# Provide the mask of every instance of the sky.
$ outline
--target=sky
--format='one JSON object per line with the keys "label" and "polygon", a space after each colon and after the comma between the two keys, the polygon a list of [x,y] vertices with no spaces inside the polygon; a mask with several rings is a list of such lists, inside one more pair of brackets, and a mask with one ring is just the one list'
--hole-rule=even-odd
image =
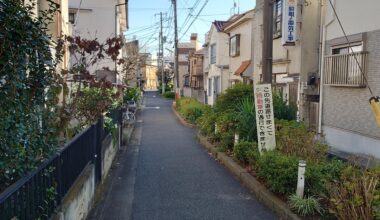
{"label": "sky", "polygon": [[[174,29],[173,18],[173,8],[170,0],[129,0],[129,30],[125,33],[128,40],[139,39],[140,48],[141,52],[150,52],[154,55],[158,50],[158,40],[160,25],[160,12],[163,12],[163,32],[167,39],[165,46],[165,53],[171,53],[168,51],[173,50]],[[255,0],[177,0],[178,28],[179,32],[178,36],[180,42],[188,42],[190,38],[190,33],[198,33],[198,39],[203,44],[205,35],[211,26],[211,22],[215,20],[227,20],[232,14],[237,13],[239,8],[240,13],[253,9],[255,5]],[[239,6],[234,9],[234,2]]]}

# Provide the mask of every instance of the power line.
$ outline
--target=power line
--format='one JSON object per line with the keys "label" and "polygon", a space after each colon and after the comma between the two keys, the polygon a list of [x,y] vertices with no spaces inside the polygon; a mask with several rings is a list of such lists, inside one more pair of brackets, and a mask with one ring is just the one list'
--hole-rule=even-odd
{"label": "power line", "polygon": [[193,24],[197,19],[200,14],[203,10],[207,4],[209,0],[205,0],[205,1],[198,13],[194,18],[192,22],[188,27],[181,37],[180,36],[180,41],[183,37],[187,32]]}

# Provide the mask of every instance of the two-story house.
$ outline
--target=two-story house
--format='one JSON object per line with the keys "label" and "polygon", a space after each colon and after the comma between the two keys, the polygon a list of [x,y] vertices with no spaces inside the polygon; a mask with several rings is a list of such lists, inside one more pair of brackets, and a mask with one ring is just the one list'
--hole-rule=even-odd
{"label": "two-story house", "polygon": [[[123,37],[123,33],[128,29],[128,0],[93,0],[89,1],[73,0],[69,0],[69,20],[72,25],[72,35],[87,39],[97,39],[100,43],[104,43],[108,38],[117,37]],[[110,57],[108,59],[91,68],[90,72],[94,72],[99,76],[112,75],[114,76],[110,78],[115,78],[115,83],[121,83],[123,76],[122,74],[115,75],[115,69],[121,71],[123,67],[114,63]],[[126,53],[121,50],[119,58]],[[102,69],[107,68],[111,71],[104,70]]]}
{"label": "two-story house", "polygon": [[229,85],[232,85],[238,82],[243,82],[249,84],[253,84],[253,68],[251,64],[252,58],[252,43],[252,24],[253,20],[254,10],[251,10],[236,16],[230,19],[228,23],[224,25],[224,32],[229,35],[229,75],[228,77]]}
{"label": "two-story house", "polygon": [[207,35],[205,41],[205,47],[207,51],[208,55],[207,60],[208,61],[207,66],[205,69],[204,78],[207,82],[206,91],[207,100],[207,104],[212,105],[216,102],[217,96],[227,89],[229,84],[229,65],[229,35],[223,32],[223,28],[227,21],[214,21],[211,26],[210,30]]}
{"label": "two-story house", "polygon": [[[299,120],[304,122],[309,127],[313,129],[317,129],[318,119],[319,92],[318,85],[318,78],[320,46],[320,18],[321,4],[320,0],[297,1],[287,0],[275,0],[273,4],[273,63],[272,67],[273,79],[273,86],[282,93],[284,98],[290,104],[297,105],[299,110],[298,115]],[[262,71],[263,25],[263,6],[266,1],[262,0],[257,0],[255,10],[253,22],[253,60],[254,84],[262,82]],[[289,12],[289,4],[294,4]],[[292,30],[291,37],[286,35]],[[288,44],[288,38],[292,39]],[[289,18],[285,21],[284,22],[284,18]],[[290,15],[293,17],[289,19]]]}
{"label": "two-story house", "polygon": [[206,52],[205,48],[204,48],[197,51],[193,52],[190,53],[189,58],[189,63],[190,85],[190,91],[191,97],[192,97],[203,103],[205,101],[204,84],[204,70],[203,72],[204,64],[204,53]]}
{"label": "two-story house", "polygon": [[198,34],[194,33],[192,33],[190,37],[190,42],[182,42],[178,43],[178,66],[179,86],[180,92],[182,96],[186,96],[189,97],[191,96],[190,91],[191,91],[190,86],[189,62],[189,54],[193,52],[194,52],[200,48],[200,45],[198,41]]}
{"label": "two-story house", "polygon": [[[321,91],[321,112],[320,129],[325,136],[326,141],[332,148],[335,152],[347,152],[353,154],[363,154],[375,157],[380,159],[380,128],[378,128],[373,114],[369,105],[369,99],[373,96],[380,96],[380,22],[374,22],[380,20],[380,2],[376,0],[359,1],[353,0],[335,0],[331,2],[335,9],[336,15],[329,1],[325,1],[325,7],[323,17],[323,27],[322,44],[323,54],[321,73],[321,80],[323,84]],[[340,27],[339,20],[344,28]],[[343,30],[347,35],[347,39],[344,34]],[[372,95],[369,89],[369,87],[372,91]]]}

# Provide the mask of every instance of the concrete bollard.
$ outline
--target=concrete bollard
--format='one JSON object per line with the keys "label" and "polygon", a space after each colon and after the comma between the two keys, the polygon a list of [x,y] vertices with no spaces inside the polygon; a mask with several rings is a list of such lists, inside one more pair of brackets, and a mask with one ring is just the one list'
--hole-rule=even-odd
{"label": "concrete bollard", "polygon": [[218,131],[217,127],[217,123],[215,123],[214,131],[216,135]]}
{"label": "concrete bollard", "polygon": [[235,133],[234,140],[234,146],[236,146],[239,142],[239,134]]}
{"label": "concrete bollard", "polygon": [[296,195],[301,198],[303,198],[304,193],[305,177],[306,161],[302,160],[299,161],[298,172],[298,177],[297,186]]}

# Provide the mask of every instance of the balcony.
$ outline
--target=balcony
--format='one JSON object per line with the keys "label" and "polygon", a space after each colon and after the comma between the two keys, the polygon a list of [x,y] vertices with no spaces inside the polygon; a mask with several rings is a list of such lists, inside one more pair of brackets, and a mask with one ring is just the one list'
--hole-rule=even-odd
{"label": "balcony", "polygon": [[356,52],[354,53],[325,56],[325,63],[324,74],[325,72],[324,83],[326,85],[334,86],[351,87],[366,87],[367,67],[367,60],[368,52]]}

